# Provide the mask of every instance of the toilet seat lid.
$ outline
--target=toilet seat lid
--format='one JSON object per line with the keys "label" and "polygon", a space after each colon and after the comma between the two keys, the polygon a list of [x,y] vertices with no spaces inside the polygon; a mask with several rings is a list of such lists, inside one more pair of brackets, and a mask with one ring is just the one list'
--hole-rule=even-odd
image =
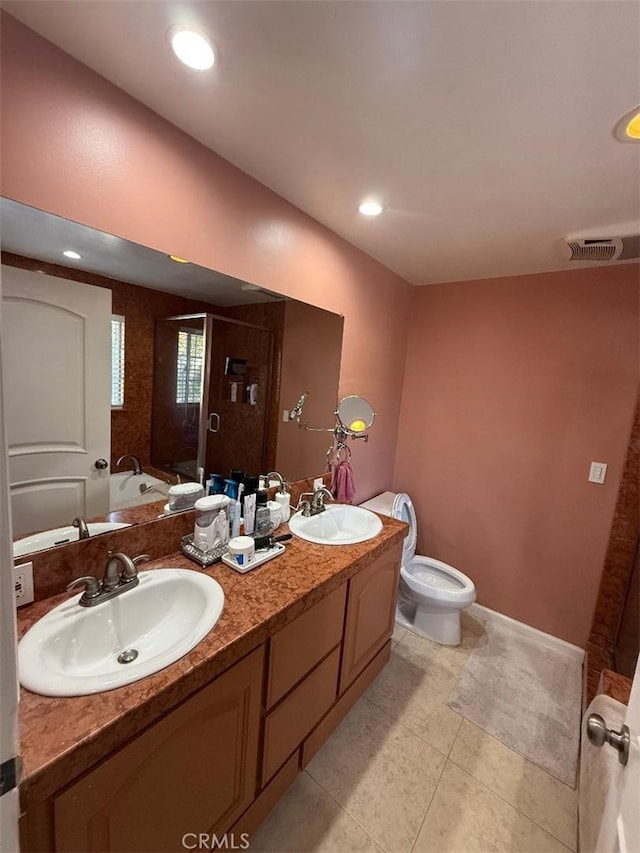
{"label": "toilet seat lid", "polygon": [[388,515],[409,524],[409,531],[403,543],[402,565],[406,565],[415,555],[417,536],[417,522],[414,508],[410,497],[405,493],[394,493],[388,490],[365,502],[361,506],[382,514]]}

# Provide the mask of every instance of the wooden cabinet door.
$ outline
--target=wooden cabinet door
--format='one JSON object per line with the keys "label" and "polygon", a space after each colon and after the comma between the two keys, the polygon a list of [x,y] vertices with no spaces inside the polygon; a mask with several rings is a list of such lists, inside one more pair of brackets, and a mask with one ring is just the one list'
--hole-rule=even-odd
{"label": "wooden cabinet door", "polygon": [[346,625],[344,640],[344,648],[340,682],[340,694],[349,686],[386,643],[393,631],[399,574],[401,548],[398,546],[380,557],[374,562],[354,576],[349,582]]}
{"label": "wooden cabinet door", "polygon": [[[54,804],[56,851],[139,853],[184,850],[183,837],[189,833],[224,833],[252,801],[256,790],[258,742],[264,653],[260,647],[160,721],[55,798]],[[187,845],[195,840],[192,835],[187,837]]]}

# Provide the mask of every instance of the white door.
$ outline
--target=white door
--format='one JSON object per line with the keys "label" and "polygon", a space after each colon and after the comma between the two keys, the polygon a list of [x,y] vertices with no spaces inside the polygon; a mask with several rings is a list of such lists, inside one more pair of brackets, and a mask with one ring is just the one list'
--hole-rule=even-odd
{"label": "white door", "polygon": [[108,290],[13,267],[2,266],[2,312],[7,441],[8,445],[13,536],[68,524],[78,515],[90,517],[107,513],[109,509],[109,471],[96,469],[95,460],[110,458],[110,397],[111,363],[110,340],[111,294]]}
{"label": "white door", "polygon": [[[629,704],[627,709],[625,723],[629,727],[630,741],[628,761],[626,765],[618,764],[609,792],[601,825],[596,850],[600,853],[638,853],[640,849],[640,657],[636,669]],[[605,744],[602,749],[612,748]]]}
{"label": "white door", "polygon": [[[7,780],[18,752],[18,694],[16,648],[16,622],[12,571],[13,559],[10,546],[11,538],[11,528],[8,473],[4,414],[6,410],[2,394],[2,372],[0,369],[0,764],[4,769],[1,775],[3,783],[0,793],[0,850],[4,853],[18,853],[18,791],[11,780]],[[0,367],[2,364],[2,348],[0,340]]]}

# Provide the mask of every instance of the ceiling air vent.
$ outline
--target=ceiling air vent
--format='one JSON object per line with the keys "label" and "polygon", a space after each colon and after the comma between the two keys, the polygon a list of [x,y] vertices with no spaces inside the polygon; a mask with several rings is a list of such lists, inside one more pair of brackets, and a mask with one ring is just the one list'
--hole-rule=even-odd
{"label": "ceiling air vent", "polygon": [[633,259],[640,257],[640,235],[630,235],[625,237],[607,238],[567,238],[567,245],[569,252],[569,261],[602,262]]}

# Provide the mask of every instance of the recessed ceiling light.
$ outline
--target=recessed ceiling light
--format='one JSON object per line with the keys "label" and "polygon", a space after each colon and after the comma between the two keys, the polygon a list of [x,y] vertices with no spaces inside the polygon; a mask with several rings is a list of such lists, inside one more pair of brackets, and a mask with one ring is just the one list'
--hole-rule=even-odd
{"label": "recessed ceiling light", "polygon": [[617,123],[614,130],[614,134],[619,141],[640,143],[640,104],[623,116]]}
{"label": "recessed ceiling light", "polygon": [[191,263],[188,260],[176,255],[169,255],[169,258],[173,261],[177,263],[183,264],[187,264]]}
{"label": "recessed ceiling light", "polygon": [[202,71],[210,69],[214,65],[215,57],[212,45],[206,37],[196,31],[182,29],[171,32],[170,39],[173,51],[182,62],[194,70]]}
{"label": "recessed ceiling light", "polygon": [[359,206],[359,212],[367,216],[376,216],[380,215],[383,209],[379,203],[375,201],[363,201]]}
{"label": "recessed ceiling light", "polygon": [[73,250],[65,250],[62,254],[66,257],[70,259],[77,260],[81,259],[82,256],[80,254]]}

